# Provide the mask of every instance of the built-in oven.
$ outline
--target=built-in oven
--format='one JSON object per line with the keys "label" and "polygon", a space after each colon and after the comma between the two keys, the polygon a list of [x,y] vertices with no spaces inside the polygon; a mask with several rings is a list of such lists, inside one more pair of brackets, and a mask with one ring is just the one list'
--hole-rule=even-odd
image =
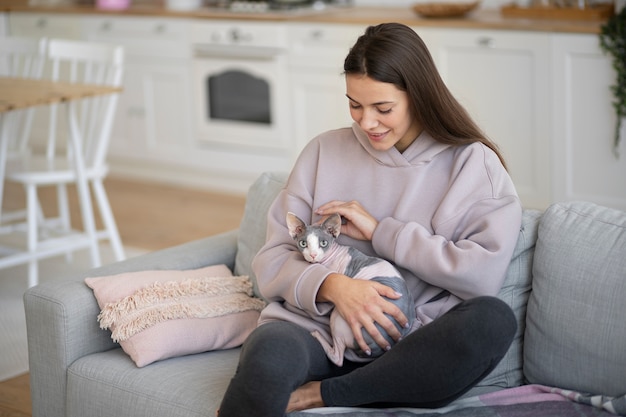
{"label": "built-in oven", "polygon": [[236,146],[240,147],[286,149],[289,129],[289,101],[287,63],[287,37],[283,27],[261,22],[243,22],[235,20],[231,23],[220,23],[204,22],[193,27],[193,89],[195,97],[195,125],[197,138],[202,141],[222,146]]}

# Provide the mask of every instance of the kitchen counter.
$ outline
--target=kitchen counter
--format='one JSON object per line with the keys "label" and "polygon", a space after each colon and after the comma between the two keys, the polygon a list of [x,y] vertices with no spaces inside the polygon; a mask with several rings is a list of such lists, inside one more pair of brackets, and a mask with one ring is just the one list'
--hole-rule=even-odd
{"label": "kitchen counter", "polygon": [[179,17],[203,19],[227,19],[269,21],[288,21],[345,24],[362,24],[367,25],[393,21],[403,23],[413,27],[437,27],[531,31],[573,33],[600,33],[601,20],[582,21],[578,20],[531,19],[503,17],[498,9],[479,9],[462,18],[421,18],[409,8],[397,7],[360,7],[330,8],[320,11],[307,10],[280,12],[269,12],[260,14],[233,12],[207,8],[202,8],[191,11],[174,11],[158,5],[142,4],[134,5],[124,11],[111,11],[98,9],[92,5],[84,5],[28,6],[16,4],[3,6],[4,11],[44,13],[86,14]]}

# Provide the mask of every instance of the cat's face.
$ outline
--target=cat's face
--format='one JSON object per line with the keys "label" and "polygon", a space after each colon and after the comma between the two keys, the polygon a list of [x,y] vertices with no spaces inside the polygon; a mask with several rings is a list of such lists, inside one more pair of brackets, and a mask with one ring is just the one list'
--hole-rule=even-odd
{"label": "cat's face", "polygon": [[286,217],[286,221],[290,236],[296,241],[296,245],[307,261],[313,263],[318,263],[322,261],[336,238],[339,235],[341,227],[341,217],[337,214],[332,215],[325,220],[322,224],[316,225],[308,225],[294,214],[289,212]]}

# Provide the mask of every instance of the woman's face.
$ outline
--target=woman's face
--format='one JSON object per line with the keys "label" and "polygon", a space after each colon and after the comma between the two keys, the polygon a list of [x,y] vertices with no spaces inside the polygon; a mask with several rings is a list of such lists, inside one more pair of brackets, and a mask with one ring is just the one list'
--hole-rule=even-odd
{"label": "woman's face", "polygon": [[367,76],[358,74],[346,74],[347,96],[349,100],[351,117],[367,135],[372,146],[378,150],[385,151],[394,146],[403,153],[422,131],[422,127],[416,121],[410,106],[407,93],[397,88],[394,84],[377,81]]}

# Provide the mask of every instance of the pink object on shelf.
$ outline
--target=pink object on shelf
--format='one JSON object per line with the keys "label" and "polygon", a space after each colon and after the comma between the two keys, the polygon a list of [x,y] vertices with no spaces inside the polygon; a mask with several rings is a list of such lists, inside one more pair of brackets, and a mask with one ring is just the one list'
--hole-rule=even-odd
{"label": "pink object on shelf", "polygon": [[118,10],[127,9],[130,5],[130,0],[97,0],[96,5],[98,9]]}

